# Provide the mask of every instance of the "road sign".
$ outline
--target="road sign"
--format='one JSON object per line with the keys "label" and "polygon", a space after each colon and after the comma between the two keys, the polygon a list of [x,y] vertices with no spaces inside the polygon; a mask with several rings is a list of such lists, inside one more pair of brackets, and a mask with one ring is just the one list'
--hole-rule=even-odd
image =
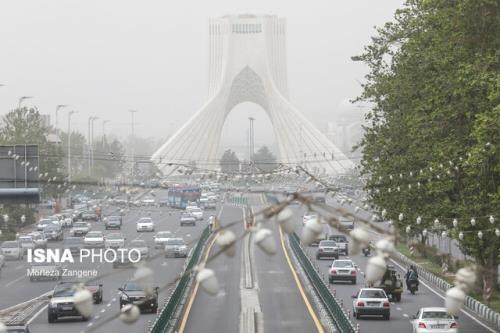
{"label": "road sign", "polygon": [[0,148],[0,203],[35,203],[39,202],[39,162],[38,145],[2,145]]}

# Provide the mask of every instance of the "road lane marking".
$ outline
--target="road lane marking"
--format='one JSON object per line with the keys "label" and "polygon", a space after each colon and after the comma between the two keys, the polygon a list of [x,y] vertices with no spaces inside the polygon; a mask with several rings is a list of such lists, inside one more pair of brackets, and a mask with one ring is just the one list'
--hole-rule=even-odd
{"label": "road lane marking", "polygon": [[409,318],[409,315],[405,313],[404,312],[403,317],[408,318]]}
{"label": "road lane marking", "polygon": [[47,309],[48,305],[47,303],[46,305],[45,305],[37,312],[26,322],[26,326],[30,326],[28,325],[37,317],[46,309]]}
{"label": "road lane marking", "polygon": [[107,310],[105,309],[101,309],[101,311],[99,312],[103,313]]}
{"label": "road lane marking", "polygon": [[26,277],[26,275],[21,275],[20,277],[16,278],[17,279],[11,281],[4,286],[7,287],[8,287],[13,284]]}
{"label": "road lane marking", "polygon": [[281,244],[284,253],[288,264],[297,286],[305,304],[315,324],[317,331],[321,333],[324,333],[324,330],[309,301],[305,293],[299,278],[298,277],[292,264],[289,256],[286,249],[282,230],[280,225],[279,229]]}
{"label": "road lane marking", "polygon": [[[191,309],[199,287],[199,283],[197,282],[196,282],[192,293],[190,297],[185,311],[182,318],[181,324],[179,328],[178,333],[184,333],[184,332],[189,315]],[[208,247],[204,257],[203,262],[206,262],[210,253],[212,247],[219,234],[215,234],[217,235],[213,238]],[[222,206],[220,210],[218,215],[218,219],[220,219],[224,206]]]}
{"label": "road lane marking", "polygon": [[[493,333],[496,333],[496,331],[485,324],[466,311],[462,309],[460,311],[489,331]],[[446,298],[440,294],[440,293],[436,291],[427,284],[420,279],[420,283],[422,284],[435,294],[444,300]],[[404,271],[405,269],[404,267],[394,260],[390,259],[391,261]]]}

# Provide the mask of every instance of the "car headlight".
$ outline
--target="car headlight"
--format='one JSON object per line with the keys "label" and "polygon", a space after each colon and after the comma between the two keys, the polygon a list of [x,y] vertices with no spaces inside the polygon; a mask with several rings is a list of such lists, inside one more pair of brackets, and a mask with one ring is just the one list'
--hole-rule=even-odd
{"label": "car headlight", "polygon": [[122,300],[127,300],[128,298],[128,296],[124,294],[122,294],[121,297]]}

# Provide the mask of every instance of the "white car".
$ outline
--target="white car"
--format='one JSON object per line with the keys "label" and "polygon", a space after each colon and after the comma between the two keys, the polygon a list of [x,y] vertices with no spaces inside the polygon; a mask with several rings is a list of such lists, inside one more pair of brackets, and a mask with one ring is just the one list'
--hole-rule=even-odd
{"label": "white car", "polygon": [[354,299],[353,304],[353,315],[356,319],[360,319],[362,315],[363,316],[376,316],[374,315],[382,316],[386,320],[390,320],[390,303],[388,297],[383,289],[377,288],[361,288],[357,294],[351,297]]}
{"label": "white car", "polygon": [[43,231],[47,225],[52,224],[56,221],[55,220],[47,218],[43,218],[45,219],[40,219],[36,226],[37,230],[39,231]]}
{"label": "white car", "polygon": [[123,235],[120,233],[116,232],[114,233],[110,233],[106,235],[105,240],[105,247],[108,248],[123,248],[125,244],[125,239]]}
{"label": "white car", "polygon": [[67,217],[62,220],[61,220],[63,228],[64,227],[71,227],[73,224],[73,218],[69,217]]}
{"label": "white car", "polygon": [[422,308],[414,315],[410,321],[412,328],[412,333],[430,333],[434,332],[445,333],[458,333],[458,326],[457,322],[453,316],[449,315],[444,307],[425,307],[427,308]]}
{"label": "white car", "polygon": [[148,231],[153,232],[155,229],[155,225],[153,221],[150,217],[141,217],[136,223],[136,228],[137,232],[146,231]]}
{"label": "white car", "polygon": [[349,281],[353,284],[356,284],[357,272],[357,268],[353,261],[348,259],[338,259],[333,261],[331,266],[329,270],[329,284],[339,280],[342,281]]}
{"label": "white car", "polygon": [[36,231],[28,234],[32,239],[35,244],[35,248],[42,248],[46,249],[47,247],[47,240],[43,232],[36,232]]}
{"label": "white car", "polygon": [[154,239],[155,248],[161,248],[163,249],[168,239],[173,237],[172,233],[169,231],[160,231],[154,236],[153,240]]}
{"label": "white car", "polygon": [[30,235],[20,235],[17,240],[18,240],[21,245],[24,254],[26,254],[28,249],[30,249],[32,250],[36,248],[36,245],[33,239]]}
{"label": "white car", "polygon": [[21,248],[21,243],[17,241],[4,241],[0,247],[1,253],[4,255],[5,259],[22,260],[24,257],[24,251],[22,247]]}
{"label": "white car", "polygon": [[193,208],[189,210],[185,210],[188,212],[198,220],[203,220],[203,210],[200,208]]}
{"label": "white car", "polygon": [[85,235],[84,240],[84,247],[87,248],[103,248],[105,245],[105,241],[104,236],[102,231],[90,231]]}

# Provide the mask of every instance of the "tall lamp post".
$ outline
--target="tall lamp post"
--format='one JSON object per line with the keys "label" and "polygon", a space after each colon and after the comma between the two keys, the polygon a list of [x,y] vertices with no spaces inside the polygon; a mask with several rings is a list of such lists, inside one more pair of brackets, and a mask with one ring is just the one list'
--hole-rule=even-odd
{"label": "tall lamp post", "polygon": [[68,154],[67,152],[68,158],[68,184],[71,184],[72,177],[71,162],[71,116],[79,111],[75,111],[73,110],[69,112],[68,113],[68,148]]}
{"label": "tall lamp post", "polygon": [[248,118],[248,119],[250,123],[249,132],[249,156],[250,154],[249,161],[252,162],[253,162],[254,149],[254,124],[255,118],[251,117]]}
{"label": "tall lamp post", "polygon": [[32,96],[23,96],[19,98],[18,104],[18,108],[20,109],[22,105],[23,101],[25,101],[25,100],[33,98]]}
{"label": "tall lamp post", "polygon": [[136,110],[129,110],[129,111],[131,114],[131,131],[132,137],[131,150],[132,170],[132,177],[136,176],[135,175],[135,144],[134,121],[134,114],[138,111]]}
{"label": "tall lamp post", "polygon": [[88,117],[88,131],[87,135],[88,145],[88,174],[90,177],[91,173],[91,163],[92,145],[92,141],[91,124],[92,124],[94,120],[98,119],[98,117],[96,117],[90,116],[92,117]]}
{"label": "tall lamp post", "polygon": [[65,105],[61,104],[56,106],[55,117],[55,129],[56,139],[59,139],[59,135],[58,118],[58,113],[60,109],[68,106],[69,105]]}
{"label": "tall lamp post", "polygon": [[93,145],[94,141],[94,121],[100,119],[99,117],[95,117],[91,122],[91,166],[93,169],[94,163],[94,149]]}

